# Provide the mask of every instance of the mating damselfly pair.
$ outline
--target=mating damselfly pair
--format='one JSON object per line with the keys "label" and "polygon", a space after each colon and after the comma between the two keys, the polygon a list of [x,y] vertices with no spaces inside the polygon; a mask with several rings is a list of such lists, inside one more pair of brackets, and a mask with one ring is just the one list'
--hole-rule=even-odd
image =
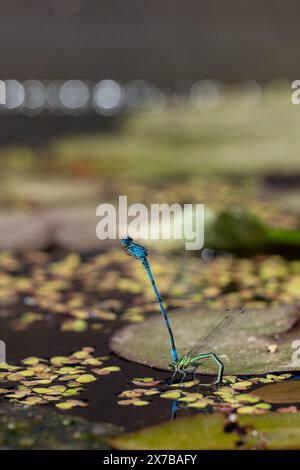
{"label": "mating damselfly pair", "polygon": [[160,295],[151,270],[149,260],[149,252],[146,247],[134,242],[130,236],[120,240],[126,252],[141,262],[145,269],[149,277],[152,286],[169,335],[172,362],[168,368],[173,371],[173,379],[177,372],[183,374],[182,381],[188,372],[195,374],[200,362],[206,359],[210,359],[216,363],[218,370],[217,379],[208,385],[216,385],[222,383],[224,365],[220,359],[215,353],[214,350],[228,335],[232,334],[245,318],[246,314],[245,310],[227,310],[223,316],[214,323],[192,348],[187,354],[179,358],[176,347],[174,337],[169,320]]}

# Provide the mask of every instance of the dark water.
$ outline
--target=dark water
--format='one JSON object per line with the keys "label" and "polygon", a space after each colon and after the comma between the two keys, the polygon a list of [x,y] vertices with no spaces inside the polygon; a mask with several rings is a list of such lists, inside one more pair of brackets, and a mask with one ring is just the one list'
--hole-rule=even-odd
{"label": "dark water", "polygon": [[[128,383],[132,378],[149,376],[164,380],[169,377],[168,373],[157,370],[153,370],[144,366],[128,362],[112,354],[110,359],[104,365],[118,365],[122,371],[105,376],[101,376],[97,381],[88,384],[80,394],[80,398],[88,401],[89,406],[85,408],[73,408],[71,413],[96,422],[107,422],[121,426],[128,430],[132,430],[163,421],[171,418],[172,404],[170,400],[154,400],[148,407],[121,406],[117,404],[118,399],[117,395],[124,390],[132,388]],[[22,331],[14,331],[10,325],[11,320],[1,318],[1,338],[7,345],[7,362],[16,363],[28,356],[35,356],[47,358],[57,355],[66,355],[85,346],[91,346],[95,348],[95,356],[107,355],[110,351],[108,345],[109,338],[114,331],[121,326],[120,322],[113,322],[113,327],[101,330],[101,333],[92,331],[85,333],[62,332],[53,325],[45,323],[39,325],[37,323]],[[186,414],[186,409],[181,412]]]}
{"label": "dark water", "polygon": [[[171,400],[154,398],[150,405],[145,407],[125,406],[118,405],[118,399],[117,395],[123,391],[132,387],[128,382],[135,377],[153,377],[164,381],[171,377],[169,373],[126,361],[111,353],[110,358],[104,365],[116,365],[121,368],[121,372],[113,373],[109,375],[100,377],[97,381],[89,383],[78,397],[87,401],[89,406],[85,408],[72,408],[71,414],[83,417],[91,421],[111,423],[123,427],[128,431],[139,429],[146,426],[172,419],[172,408],[176,402]],[[95,356],[109,355],[110,351],[108,344],[110,336],[120,327],[125,324],[118,321],[113,322],[111,327],[102,328],[101,333],[92,331],[84,333],[62,332],[49,322],[37,323],[22,331],[16,331],[12,329],[8,319],[0,319],[1,331],[1,339],[5,341],[7,348],[7,363],[17,363],[22,359],[28,356],[35,356],[47,358],[57,355],[66,355],[85,346],[91,346],[95,348]],[[178,408],[176,416],[180,417],[195,414],[196,410],[184,408]],[[197,391],[208,393],[209,389],[200,387]]]}

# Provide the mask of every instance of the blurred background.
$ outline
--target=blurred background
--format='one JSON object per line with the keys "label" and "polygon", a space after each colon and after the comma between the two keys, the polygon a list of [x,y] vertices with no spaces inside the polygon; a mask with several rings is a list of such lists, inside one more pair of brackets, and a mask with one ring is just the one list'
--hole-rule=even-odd
{"label": "blurred background", "polygon": [[[120,194],[127,194],[130,202],[196,202],[206,204],[211,220],[221,225],[208,234],[208,244],[216,249],[253,251],[266,248],[270,241],[260,240],[266,227],[277,228],[272,244],[298,246],[297,236],[281,232],[299,228],[299,186],[300,168],[298,144],[300,109],[291,102],[291,82],[300,77],[298,12],[300,8],[298,1],[290,0],[286,3],[254,0],[246,5],[237,0],[219,1],[174,1],[170,4],[154,1],[38,0],[1,2],[0,34],[1,74],[0,81],[0,249],[18,249],[60,247],[84,252],[98,249],[100,244],[95,235],[95,207],[102,202],[115,201]],[[216,230],[225,231],[219,217],[227,212],[226,230],[236,237],[234,244],[221,240]],[[247,224],[246,232],[255,243],[244,241],[245,234],[235,233],[241,219]]]}
{"label": "blurred background", "polygon": [[[108,372],[119,372],[99,381],[87,373],[89,358],[80,362],[80,374],[94,383],[76,391],[85,402],[71,400],[57,407],[61,411],[76,407],[74,413],[97,423],[97,439],[106,433],[98,423],[111,423],[132,430],[171,418],[170,402],[154,398],[148,412],[143,399],[133,408],[117,397],[131,397],[126,391],[132,378],[136,387],[160,384],[147,376],[167,378],[165,374],[141,364],[161,365],[161,348],[154,348],[150,335],[142,344],[143,356],[114,347],[111,339],[124,325],[141,324],[159,309],[143,266],[123,254],[118,240],[98,240],[96,208],[102,203],[118,204],[119,195],[128,195],[128,203],[205,204],[205,246],[201,252],[186,253],[183,239],[177,244],[164,244],[172,256],[151,258],[151,268],[168,312],[179,308],[188,315],[174,332],[177,339],[188,346],[189,328],[202,332],[202,314],[242,307],[262,312],[255,326],[258,345],[244,369],[239,354],[228,373],[245,372],[260,373],[290,370],[291,343],[300,337],[298,316],[300,301],[300,165],[299,150],[300,106],[292,103],[293,82],[300,79],[299,42],[299,1],[251,0],[170,1],[146,0],[12,0],[0,2],[0,338],[6,343],[8,363],[21,365],[22,374],[0,373],[1,387],[8,383],[9,393],[0,388],[0,448],[62,447],[61,439],[67,432],[65,416],[55,444],[52,420],[44,413],[34,426],[38,439],[26,430],[35,419],[30,407],[46,404],[47,389],[37,387],[31,397],[21,384],[49,383],[44,374],[31,376],[34,381],[23,381],[23,368],[51,358],[51,365],[78,364],[63,358],[85,346],[95,347],[95,354],[112,366]],[[294,420],[270,421],[272,449],[283,444],[292,449],[298,442],[280,438],[294,435]],[[295,413],[299,407],[299,373],[288,383],[283,413]],[[7,421],[3,399],[27,405],[10,409],[21,410],[25,426]],[[255,400],[246,402],[246,413],[264,413]],[[75,430],[72,419],[72,445],[78,446],[77,435],[82,435],[86,446],[86,432]],[[235,350],[245,351],[244,335],[236,335]],[[231,397],[222,409],[227,415],[235,409]],[[266,447],[265,440],[258,434],[254,447]],[[220,449],[221,441],[212,427],[211,438]],[[272,382],[276,377],[270,373],[260,384]],[[119,356],[139,361],[140,365],[122,360]],[[249,381],[247,387],[233,388],[234,393],[248,389]],[[91,372],[107,375],[107,368]],[[225,444],[231,439],[226,426]],[[70,398],[73,391],[58,392]],[[191,326],[197,318],[200,330]],[[47,438],[41,430],[47,422]],[[80,358],[94,350],[88,347]],[[276,434],[279,424],[283,432]]]}

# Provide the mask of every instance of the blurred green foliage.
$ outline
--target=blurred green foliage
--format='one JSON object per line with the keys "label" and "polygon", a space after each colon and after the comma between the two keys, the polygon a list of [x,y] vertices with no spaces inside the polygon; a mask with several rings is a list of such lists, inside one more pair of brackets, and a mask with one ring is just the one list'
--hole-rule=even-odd
{"label": "blurred green foliage", "polygon": [[291,92],[289,83],[269,85],[264,90],[262,100],[254,106],[238,87],[233,88],[216,107],[199,109],[186,100],[171,104],[162,113],[141,112],[123,117],[123,124],[120,130],[111,133],[76,136],[55,140],[44,150],[32,150],[21,147],[1,150],[2,174],[24,172],[48,174],[65,174],[77,176],[105,177],[109,175],[142,180],[179,178],[183,179],[192,176],[225,175],[244,176],[299,171],[298,139],[300,122],[300,109],[291,103]]}

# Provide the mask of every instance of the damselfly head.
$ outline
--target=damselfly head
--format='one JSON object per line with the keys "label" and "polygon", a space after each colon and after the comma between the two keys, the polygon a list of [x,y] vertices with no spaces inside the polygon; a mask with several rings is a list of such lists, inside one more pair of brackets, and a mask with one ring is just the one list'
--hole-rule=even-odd
{"label": "damselfly head", "polygon": [[120,242],[123,246],[127,247],[129,245],[133,242],[133,239],[132,238],[128,236],[128,237],[121,239]]}
{"label": "damselfly head", "polygon": [[175,371],[176,369],[176,363],[172,363],[168,365],[169,370],[171,371]]}

